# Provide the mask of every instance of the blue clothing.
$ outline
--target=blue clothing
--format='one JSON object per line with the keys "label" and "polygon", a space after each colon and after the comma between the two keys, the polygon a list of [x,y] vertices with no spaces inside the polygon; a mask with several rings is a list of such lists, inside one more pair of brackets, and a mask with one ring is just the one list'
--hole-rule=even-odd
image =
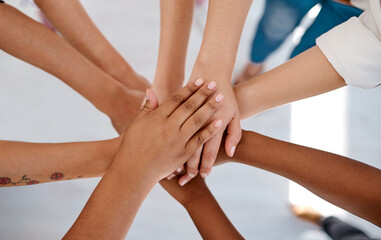
{"label": "blue clothing", "polygon": [[255,37],[252,44],[251,55],[251,61],[255,63],[261,63],[284,42],[286,38],[300,23],[302,19],[312,7],[319,3],[321,4],[322,8],[312,25],[307,29],[300,42],[292,52],[291,57],[293,57],[315,45],[315,39],[332,28],[344,22],[354,16],[358,16],[362,13],[361,9],[336,2],[332,0],[267,0],[263,15],[259,23]]}

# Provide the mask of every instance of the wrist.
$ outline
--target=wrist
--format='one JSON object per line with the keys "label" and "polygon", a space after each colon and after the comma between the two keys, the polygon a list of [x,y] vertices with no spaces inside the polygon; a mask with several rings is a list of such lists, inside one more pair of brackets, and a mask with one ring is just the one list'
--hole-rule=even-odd
{"label": "wrist", "polygon": [[[235,57],[228,54],[221,54],[212,52],[206,52],[201,50],[195,62],[194,69],[200,69],[202,73],[205,72],[210,72],[214,74],[213,77],[215,77],[216,81],[226,81],[230,82],[235,62]],[[220,51],[215,51],[218,52]]]}
{"label": "wrist", "polygon": [[[151,189],[159,180],[158,174],[153,173],[146,167],[138,164],[140,159],[135,159],[130,156],[126,157],[122,157],[116,153],[116,156],[112,163],[112,164],[107,173],[111,173],[116,175],[122,184],[127,183],[134,182],[138,182],[138,186],[146,188],[148,187]],[[119,154],[121,151],[119,148]]]}
{"label": "wrist", "polygon": [[180,203],[187,211],[190,214],[195,211],[199,211],[199,206],[204,203],[214,198],[212,194],[209,190],[210,189],[205,189],[201,191],[198,190],[193,192],[195,192],[195,193],[188,197],[188,198],[181,202]]}
{"label": "wrist", "polygon": [[97,170],[96,171],[96,176],[101,177],[106,173],[112,164],[118,150],[121,141],[121,137],[118,137],[113,139],[102,141],[97,147],[99,159],[101,159],[101,161],[94,161],[92,162],[96,164],[95,169],[99,169]]}

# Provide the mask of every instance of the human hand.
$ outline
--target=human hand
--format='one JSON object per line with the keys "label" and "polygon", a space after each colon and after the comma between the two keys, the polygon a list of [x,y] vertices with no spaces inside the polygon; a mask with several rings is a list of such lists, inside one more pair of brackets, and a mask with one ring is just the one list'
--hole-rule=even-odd
{"label": "human hand", "polygon": [[[226,139],[224,145],[225,152],[229,157],[233,156],[237,145],[242,137],[238,107],[233,90],[229,83],[224,84],[220,83],[218,89],[225,97],[225,102],[221,108],[216,111],[214,118],[223,120],[224,123],[220,129],[226,129]],[[219,150],[224,131],[220,131],[202,147],[197,150],[187,162],[187,173],[180,178],[179,183],[181,185],[185,185],[197,175],[199,168],[200,174],[203,178],[209,175],[213,166]],[[200,161],[201,151],[202,155],[201,166]]]}
{"label": "human hand", "polygon": [[[147,102],[136,118],[130,125],[125,133],[118,153],[114,161],[118,168],[123,169],[134,169],[138,172],[148,177],[152,176],[157,182],[172,172],[179,166],[183,164],[191,155],[217,132],[224,123],[220,120],[209,121],[211,117],[217,109],[221,107],[223,98],[216,98],[208,99],[216,90],[216,85],[214,82],[204,85],[202,79],[190,82],[170,99],[158,107],[158,100],[152,90],[147,90],[146,94]],[[206,128],[201,128],[206,124]]]}
{"label": "human hand", "polygon": [[210,193],[204,179],[199,176],[196,176],[191,182],[183,187],[179,186],[178,182],[179,178],[180,177],[175,177],[170,180],[166,179],[161,180],[160,183],[163,188],[176,200],[182,205],[185,207],[190,203],[196,201],[196,200],[201,198]]}
{"label": "human hand", "polygon": [[126,130],[129,125],[134,119],[138,113],[145,95],[144,92],[136,90],[124,89],[120,94],[117,99],[118,102],[113,106],[114,110],[112,115],[109,116],[111,120],[113,126],[118,133],[121,134]]}

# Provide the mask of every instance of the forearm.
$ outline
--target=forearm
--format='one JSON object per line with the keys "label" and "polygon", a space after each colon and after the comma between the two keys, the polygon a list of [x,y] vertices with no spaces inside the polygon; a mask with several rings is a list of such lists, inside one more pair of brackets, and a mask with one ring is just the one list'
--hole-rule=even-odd
{"label": "forearm", "polygon": [[[194,77],[202,77],[206,79],[211,79],[227,83],[230,85],[231,75],[233,70],[242,31],[252,0],[243,0],[239,1],[231,0],[210,0],[206,26],[205,28],[203,40],[193,73]],[[208,73],[214,74],[209,76]]]}
{"label": "forearm", "polygon": [[114,110],[124,102],[119,97],[123,95],[124,100],[127,92],[124,87],[101,70],[83,56],[59,36],[7,4],[2,4],[0,8],[0,15],[5,24],[0,25],[0,48],[6,52],[37,67],[38,67],[59,78],[90,101],[101,111],[110,116],[116,115]]}
{"label": "forearm", "polygon": [[111,76],[129,87],[134,88],[134,82],[128,82],[126,78],[130,77],[134,79],[136,74],[132,68],[107,40],[94,23],[78,0],[57,1],[53,0],[35,0],[36,4],[54,26],[73,47],[101,69]]}
{"label": "forearm", "polygon": [[240,111],[241,117],[243,119],[268,109],[284,104],[321,94],[345,86],[345,82],[328,61],[318,47],[316,46],[288,61],[282,65],[270,71],[260,75],[248,81],[234,87],[235,94]]}
{"label": "forearm", "polygon": [[63,239],[124,239],[137,213],[140,206],[156,182],[147,175],[143,173],[139,174],[138,170],[131,169],[123,171],[118,167],[113,164],[102,179],[96,188],[76,221],[67,233]]}
{"label": "forearm", "polygon": [[324,199],[357,215],[380,226],[381,212],[381,170],[348,158],[330,153],[285,142],[277,140],[252,132],[244,132],[241,143],[238,146],[235,157],[235,161],[263,169],[281,175],[298,183]]}
{"label": "forearm", "polygon": [[101,177],[109,167],[119,146],[120,138],[110,140],[91,142],[61,143],[46,144],[44,143],[33,143],[6,141],[0,141],[0,163],[1,167],[0,172],[0,187],[20,186],[62,180],[82,178]]}
{"label": "forearm", "polygon": [[230,221],[223,211],[214,197],[208,189],[203,190],[203,195],[193,200],[184,206],[189,214],[203,239],[209,240],[214,239],[244,239]]}
{"label": "forearm", "polygon": [[160,2],[161,20],[159,53],[158,60],[154,82],[154,89],[158,90],[159,98],[160,101],[164,100],[182,86],[184,80],[185,64],[193,14],[194,1],[162,0]]}

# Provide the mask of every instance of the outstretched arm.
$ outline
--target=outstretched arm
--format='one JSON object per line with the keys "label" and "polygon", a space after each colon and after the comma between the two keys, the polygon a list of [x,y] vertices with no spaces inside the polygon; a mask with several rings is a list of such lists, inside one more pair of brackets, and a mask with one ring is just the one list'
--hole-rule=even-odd
{"label": "outstretched arm", "polygon": [[236,96],[242,119],[249,117],[258,113],[277,106],[324,93],[347,85],[342,78],[335,70],[317,46],[315,46],[272,70],[234,87],[235,96]]}
{"label": "outstretched arm", "polygon": [[77,0],[58,1],[52,0],[34,0],[36,4],[41,10],[53,25],[73,47],[101,69],[127,87],[132,89],[144,91],[150,85],[148,81],[137,74],[125,60],[115,49],[98,29],[86,12],[81,3]]}
{"label": "outstretched arm", "polygon": [[199,232],[203,239],[209,240],[230,239],[244,239],[227,217],[210,191],[207,186],[204,179],[197,175],[192,181],[183,187],[179,186],[177,182],[180,179],[177,177],[170,180],[162,180],[160,183],[168,193],[180,203],[185,208],[192,219]]}
{"label": "outstretched arm", "polygon": [[[208,81],[213,80],[219,83],[219,90],[225,95],[225,102],[222,108],[216,114],[214,117],[224,119],[224,126],[220,129],[227,130],[227,137],[224,146],[226,153],[230,156],[234,155],[235,149],[240,140],[241,136],[240,115],[235,95],[231,83],[231,77],[241,36],[242,31],[252,0],[210,0],[206,24],[202,44],[190,78],[192,80],[201,77]],[[199,149],[195,155],[187,162],[187,168],[188,174],[182,178],[188,181],[197,174],[199,169],[201,176],[205,177],[209,175],[218,152],[222,137],[224,131],[220,131],[216,136],[206,143],[203,149]],[[200,164],[200,157],[202,151],[202,159]]]}
{"label": "outstretched arm", "polygon": [[[175,170],[178,166],[184,164],[193,152],[214,135],[222,124],[219,120],[210,122],[211,117],[222,103],[212,99],[206,100],[216,89],[209,89],[200,82],[192,82],[178,92],[173,98],[158,107],[158,102],[152,91],[148,90],[146,95],[147,101],[144,107],[129,127],[125,133],[118,152],[111,166],[95,190],[78,218],[66,235],[63,239],[123,239],[128,231],[138,210],[144,199],[155,184]],[[186,107],[191,103],[195,104],[193,108]]]}
{"label": "outstretched arm", "polygon": [[91,102],[101,111],[110,117],[118,131],[122,132],[137,113],[144,95],[142,92],[127,89],[120,83],[115,80],[91,62],[60,37],[39,23],[33,20],[9,5],[5,4],[0,4],[0,17],[4,23],[0,25],[0,49],[18,58],[44,70],[60,79],[71,87]]}
{"label": "outstretched arm", "polygon": [[157,95],[160,102],[164,101],[174,93],[178,89],[182,86],[184,79],[185,65],[188,45],[191,28],[193,13],[194,1],[162,0],[160,0],[161,23],[160,30],[160,39],[159,52],[157,66],[153,85],[153,89]]}
{"label": "outstretched arm", "polygon": [[365,164],[345,157],[330,153],[277,140],[252,132],[244,131],[242,140],[233,159],[227,157],[220,149],[220,154],[218,159],[219,163],[230,161],[241,163],[269,171],[285,177],[298,183],[324,199],[361,217],[381,227],[381,170]]}
{"label": "outstretched arm", "polygon": [[55,181],[60,180],[66,180],[82,178],[101,177],[106,171],[111,164],[120,143],[120,138],[110,140],[93,142],[59,143],[46,144],[44,143],[32,143],[8,141],[0,141],[0,165],[2,166],[0,170],[0,187],[22,186]]}

